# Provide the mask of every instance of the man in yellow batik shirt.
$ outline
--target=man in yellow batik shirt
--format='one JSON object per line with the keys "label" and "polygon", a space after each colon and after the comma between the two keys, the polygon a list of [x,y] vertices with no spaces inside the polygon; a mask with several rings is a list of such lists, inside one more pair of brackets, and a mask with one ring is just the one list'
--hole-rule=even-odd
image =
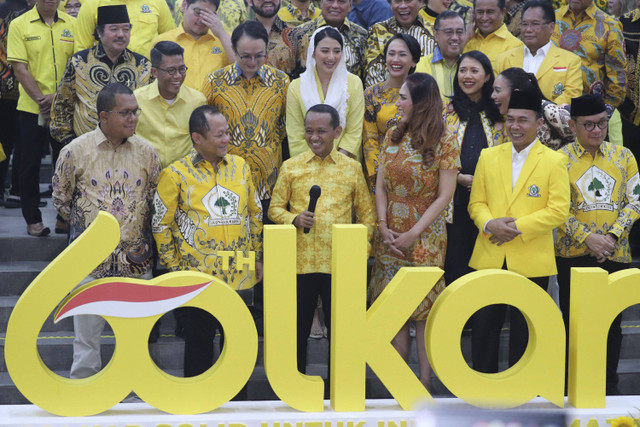
{"label": "man in yellow batik shirt", "polygon": [[[571,189],[571,201],[569,217],[566,223],[558,228],[558,237],[555,245],[560,304],[567,331],[569,326],[570,296],[570,271],[572,267],[600,267],[610,273],[628,268],[632,260],[629,242],[629,233],[634,223],[640,216],[640,182],[637,163],[631,151],[626,148],[604,141],[608,128],[609,118],[601,95],[585,95],[572,99],[570,127],[576,135],[576,142],[566,145],[560,150],[568,155],[568,167]],[[607,341],[607,394],[614,393],[618,380],[616,372],[620,354],[621,335],[621,317],[617,316],[612,324]]]}
{"label": "man in yellow batik shirt", "polygon": [[160,158],[163,168],[188,154],[192,148],[192,144],[188,126],[189,118],[194,109],[207,103],[204,95],[199,91],[190,88],[183,85],[187,71],[183,57],[184,50],[176,43],[169,41],[163,41],[156,44],[151,51],[152,74],[155,79],[150,85],[137,89],[134,93],[141,109],[138,124],[136,130],[137,135],[148,141],[156,150]]}
{"label": "man in yellow batik shirt", "polygon": [[[230,129],[224,116],[214,107],[204,105],[195,109],[189,120],[189,130],[193,143],[193,148],[187,156],[173,163],[162,171],[153,203],[152,228],[158,249],[161,264],[171,271],[199,271],[213,275],[235,290],[251,289],[262,277],[262,209],[256,195],[250,170],[244,159],[226,152],[230,139]],[[184,377],[197,376],[211,367],[213,362],[213,340],[220,325],[214,318],[204,311],[191,307],[182,307],[182,317],[185,342]],[[229,260],[228,269],[223,269],[223,258],[219,251],[241,251],[245,258],[255,255],[255,273],[244,266],[233,255]]]}
{"label": "man in yellow batik shirt", "polygon": [[291,2],[283,3],[278,12],[280,19],[292,27],[297,27],[297,26],[315,19],[321,15],[321,9],[316,7],[311,0],[291,0]]}
{"label": "man in yellow batik shirt", "polygon": [[523,42],[512,35],[504,22],[504,16],[506,12],[505,4],[505,0],[476,0],[474,9],[476,30],[475,35],[468,40],[464,50],[466,52],[474,50],[478,50],[485,54],[491,61],[494,69],[496,65],[496,59],[499,54],[508,50],[524,46]]}
{"label": "man in yellow batik shirt", "polygon": [[219,7],[219,0],[184,0],[181,9],[184,14],[183,22],[174,29],[159,35],[152,42],[151,47],[160,41],[171,41],[180,45],[184,50],[184,60],[188,70],[184,84],[193,89],[200,91],[208,74],[230,64],[228,54],[232,53],[231,40],[216,13]]}
{"label": "man in yellow batik shirt", "polygon": [[[372,239],[375,222],[375,212],[360,163],[334,149],[334,141],[341,133],[339,114],[331,105],[319,104],[310,108],[305,117],[306,139],[309,150],[284,162],[271,201],[269,216],[275,224],[293,224],[297,229],[297,351],[298,371],[305,373],[307,343],[319,295],[321,299],[325,322],[330,340],[331,322],[331,236],[333,224],[352,224],[354,212],[358,222],[367,226],[369,243]],[[308,211],[310,188],[316,184],[322,190],[314,213]],[[309,228],[309,233],[303,233],[303,228]]]}

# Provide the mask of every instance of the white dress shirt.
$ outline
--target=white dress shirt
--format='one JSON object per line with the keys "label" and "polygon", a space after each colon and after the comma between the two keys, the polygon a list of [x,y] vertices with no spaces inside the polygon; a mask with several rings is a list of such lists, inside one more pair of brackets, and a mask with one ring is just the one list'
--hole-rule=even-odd
{"label": "white dress shirt", "polygon": [[551,40],[548,43],[537,50],[535,55],[532,54],[529,48],[525,45],[524,48],[524,52],[523,69],[527,72],[532,73],[535,75],[549,50],[551,46]]}

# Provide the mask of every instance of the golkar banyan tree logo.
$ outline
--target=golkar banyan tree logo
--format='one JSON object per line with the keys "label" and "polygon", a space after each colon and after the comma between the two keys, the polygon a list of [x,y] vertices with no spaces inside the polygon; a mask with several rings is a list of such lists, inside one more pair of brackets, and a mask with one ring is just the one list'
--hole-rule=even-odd
{"label": "golkar banyan tree logo", "polygon": [[[248,381],[257,358],[258,337],[250,312],[236,292],[216,277],[197,272],[172,272],[148,281],[116,277],[97,280],[70,292],[118,245],[120,234],[116,219],[102,211],[88,229],[39,274],[21,296],[8,323],[5,347],[5,358],[9,374],[22,394],[36,405],[56,415],[83,416],[101,413],[120,402],[132,391],[151,406],[172,414],[193,414],[213,411],[234,397]],[[428,357],[438,378],[456,396],[475,406],[517,407],[540,395],[558,406],[564,406],[565,332],[560,312],[548,294],[521,275],[501,270],[488,270],[471,273],[450,284],[437,299],[428,318],[425,339]],[[391,344],[391,340],[444,272],[436,267],[402,268],[371,307],[367,310],[366,297],[367,232],[363,225],[333,225],[332,262],[331,406],[337,412],[365,411],[366,366],[371,368],[403,409],[412,409],[415,401],[433,399]],[[324,383],[320,377],[303,375],[296,368],[296,230],[292,225],[264,226],[264,306],[265,310],[264,365],[270,385],[281,400],[294,409],[309,412],[323,412]],[[570,404],[577,408],[604,408],[606,341],[611,322],[624,309],[640,302],[640,272],[634,268],[610,275],[600,269],[574,269],[572,273],[572,300],[568,388]],[[225,346],[215,365],[199,376],[186,378],[172,376],[159,369],[151,359],[147,339],[154,324],[167,311],[180,306],[193,306],[207,311],[218,319],[225,330]],[[116,340],[114,355],[104,369],[92,377],[74,380],[59,376],[43,364],[37,349],[38,334],[51,311],[57,320],[79,314],[103,315],[111,326]],[[490,304],[510,304],[522,311],[528,323],[530,342],[519,363],[499,374],[481,374],[470,368],[462,356],[460,338],[464,325],[474,312]],[[235,253],[251,260],[250,254]],[[230,207],[220,202],[219,210]]]}

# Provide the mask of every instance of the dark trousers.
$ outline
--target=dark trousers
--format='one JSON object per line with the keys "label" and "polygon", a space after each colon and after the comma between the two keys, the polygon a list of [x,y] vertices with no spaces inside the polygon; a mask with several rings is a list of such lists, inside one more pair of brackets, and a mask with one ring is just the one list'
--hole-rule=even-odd
{"label": "dark trousers", "polygon": [[[214,355],[214,339],[218,330],[222,331],[220,323],[209,313],[203,310],[193,307],[181,307],[178,313],[184,329],[185,348],[184,357],[184,377],[191,377],[199,375],[203,373],[213,365]],[[222,348],[223,343],[221,338],[220,348]]]}
{"label": "dark trousers", "polygon": [[19,111],[20,143],[22,147],[20,165],[20,192],[23,216],[27,224],[34,224],[42,221],[42,217],[38,205],[40,200],[39,177],[42,156],[51,141],[47,130],[38,125],[38,115]]}
{"label": "dark trousers", "polygon": [[[471,317],[472,331],[472,361],[474,370],[486,373],[498,373],[499,352],[500,334],[508,311],[510,317],[509,350],[509,366],[513,366],[523,355],[527,347],[529,337],[527,324],[523,315],[514,307],[504,304],[497,304],[482,308]],[[546,291],[548,284],[549,276],[528,278]]]}
{"label": "dark trousers", "polygon": [[312,273],[308,274],[297,274],[297,354],[298,370],[303,373],[306,373],[307,357],[307,342],[311,329],[315,310],[318,303],[318,295],[322,300],[322,307],[324,315],[325,326],[327,327],[329,341],[330,341],[331,305],[331,275],[323,273]]}
{"label": "dark trousers", "polygon": [[[596,259],[590,256],[572,258],[556,257],[556,261],[558,272],[557,278],[559,287],[559,295],[560,305],[567,334],[567,360],[568,362],[569,328],[570,298],[570,269],[573,267],[599,267],[611,273],[628,268],[629,264],[613,262],[608,260],[602,263],[597,263]],[[614,320],[609,330],[607,342],[607,362],[606,371],[607,385],[614,385],[618,383],[617,374],[617,368],[620,356],[620,352],[622,340],[621,323],[621,315],[618,315]]]}
{"label": "dark trousers", "polygon": [[0,99],[0,142],[7,157],[6,161],[0,162],[0,192],[4,192],[10,159],[13,153],[11,180],[12,186],[11,195],[19,195],[20,146],[20,142],[18,122],[17,100],[4,100]]}

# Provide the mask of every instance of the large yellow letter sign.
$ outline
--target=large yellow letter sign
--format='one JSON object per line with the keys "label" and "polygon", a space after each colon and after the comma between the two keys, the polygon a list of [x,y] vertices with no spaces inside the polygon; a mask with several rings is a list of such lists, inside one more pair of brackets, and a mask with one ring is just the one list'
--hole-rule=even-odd
{"label": "large yellow letter sign", "polygon": [[[548,294],[538,286],[518,274],[502,270],[484,270],[468,274],[448,286],[436,300],[428,318],[425,333],[428,356],[434,371],[452,393],[466,402],[481,407],[513,407],[523,404],[540,395],[561,408],[564,404],[564,375],[565,341],[564,327],[560,311]],[[491,374],[480,373],[470,368],[463,358],[460,345],[460,339],[464,325],[474,312],[491,304],[509,304],[519,309],[526,319],[529,331],[529,344],[522,358],[511,368],[499,373]]]}
{"label": "large yellow letter sign", "polygon": [[[101,211],[91,226],[44,270],[23,293],[13,311],[7,327],[5,354],[8,371],[20,392],[33,403],[54,414],[69,416],[86,416],[103,412],[121,401],[130,391],[134,391],[146,402],[159,409],[175,414],[190,414],[210,411],[230,400],[244,385],[252,373],[257,355],[257,333],[249,311],[239,296],[223,282],[206,274],[195,272],[179,272],[167,274],[150,281],[120,278],[99,280],[80,287],[69,296],[57,311],[58,318],[73,314],[75,310],[93,304],[109,312],[113,307],[127,303],[138,304],[139,309],[126,318],[104,315],[114,331],[116,342],[113,357],[104,369],[92,377],[76,380],[60,377],[45,366],[36,349],[38,334],[48,316],[73,288],[113,251],[120,239],[119,226],[114,217]],[[168,375],[157,367],[149,355],[147,342],[151,328],[164,312],[156,312],[166,305],[152,297],[156,294],[183,295],[182,287],[196,290],[192,299],[185,303],[178,298],[173,303],[201,308],[213,314],[223,325],[225,333],[225,343],[221,357],[214,366],[200,376],[189,378],[181,378]],[[126,294],[135,301],[120,301],[115,291],[125,286],[132,286],[137,291]],[[133,318],[136,313],[143,313],[144,317]]]}
{"label": "large yellow letter sign", "polygon": [[640,269],[628,269],[608,275],[605,270],[598,268],[573,268],[571,274],[571,286],[569,332],[568,402],[576,408],[604,408],[606,401],[606,373],[607,339],[609,329],[615,317],[625,309],[640,302]]}

